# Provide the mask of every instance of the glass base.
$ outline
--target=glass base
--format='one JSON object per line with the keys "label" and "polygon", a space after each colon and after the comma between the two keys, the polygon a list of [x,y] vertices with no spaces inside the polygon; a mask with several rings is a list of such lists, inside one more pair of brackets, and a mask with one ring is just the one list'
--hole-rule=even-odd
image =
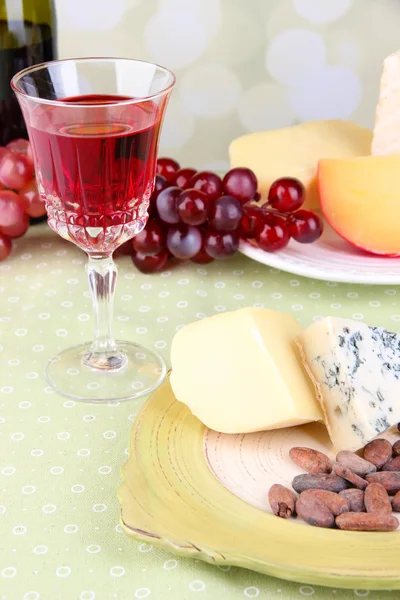
{"label": "glass base", "polygon": [[115,354],[118,361],[122,355],[124,359],[121,368],[105,368],[103,363],[97,368],[88,367],[88,357],[91,357],[91,343],[86,343],[63,350],[48,363],[45,372],[46,380],[55,391],[73,400],[100,403],[122,401],[146,395],[153,391],[164,381],[167,370],[164,360],[155,352],[137,344],[118,341]]}

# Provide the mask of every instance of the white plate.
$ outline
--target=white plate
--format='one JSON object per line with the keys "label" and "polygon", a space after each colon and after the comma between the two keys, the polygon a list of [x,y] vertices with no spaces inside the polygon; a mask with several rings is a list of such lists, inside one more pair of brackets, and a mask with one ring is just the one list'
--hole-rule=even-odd
{"label": "white plate", "polygon": [[292,240],[286,248],[274,253],[264,252],[249,241],[242,241],[239,249],[243,254],[256,261],[271,267],[301,276],[333,282],[391,285],[400,285],[400,258],[381,257],[368,254],[358,250],[337,235],[326,223],[325,230],[320,239],[311,244],[301,244]]}

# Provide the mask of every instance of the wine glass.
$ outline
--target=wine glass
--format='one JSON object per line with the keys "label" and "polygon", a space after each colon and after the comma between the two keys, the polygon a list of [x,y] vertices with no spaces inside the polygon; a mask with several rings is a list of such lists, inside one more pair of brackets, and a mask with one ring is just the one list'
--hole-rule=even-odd
{"label": "wine glass", "polygon": [[21,106],[32,147],[39,193],[46,204],[49,225],[54,231],[86,252],[88,256],[87,270],[94,311],[94,340],[90,343],[84,343],[62,351],[48,363],[45,374],[48,382],[56,391],[75,400],[100,402],[124,400],[144,395],[155,389],[165,379],[166,367],[162,358],[156,353],[130,341],[115,341],[112,329],[113,301],[117,272],[112,256],[115,249],[141,231],[147,222],[149,201],[154,185],[159,135],[167,103],[175,82],[175,76],[163,67],[139,60],[104,58],[81,58],[48,62],[28,68],[15,75],[11,84]]}

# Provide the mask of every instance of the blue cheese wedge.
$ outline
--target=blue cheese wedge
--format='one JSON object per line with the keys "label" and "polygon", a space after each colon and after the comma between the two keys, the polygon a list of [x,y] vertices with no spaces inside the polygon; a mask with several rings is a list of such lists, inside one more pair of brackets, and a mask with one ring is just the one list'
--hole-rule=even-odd
{"label": "blue cheese wedge", "polygon": [[333,444],[339,450],[357,450],[390,427],[400,421],[400,335],[386,330],[343,318],[327,317],[316,322],[300,334],[296,341],[301,353],[304,364],[314,384],[318,399],[324,412],[325,422]]}

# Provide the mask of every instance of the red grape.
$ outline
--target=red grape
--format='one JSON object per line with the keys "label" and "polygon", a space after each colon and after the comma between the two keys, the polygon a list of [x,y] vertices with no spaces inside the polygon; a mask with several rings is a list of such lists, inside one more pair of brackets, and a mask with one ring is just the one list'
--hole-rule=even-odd
{"label": "red grape", "polygon": [[304,243],[311,243],[318,239],[322,235],[323,229],[323,223],[319,216],[311,211],[305,210],[300,210],[291,215],[289,230],[291,235],[297,242]]}
{"label": "red grape", "polygon": [[133,252],[132,241],[133,240],[129,239],[118,247],[115,252],[115,255],[126,255],[131,256]]}
{"label": "red grape", "polygon": [[207,264],[213,261],[215,259],[209,255],[206,251],[204,247],[205,246],[202,246],[199,252],[194,256],[190,259],[195,263],[200,264]]}
{"label": "red grape", "polygon": [[177,211],[177,200],[182,191],[180,188],[172,186],[165,189],[160,192],[156,200],[157,211],[160,219],[166,223],[173,224],[177,224],[180,219],[179,215]]}
{"label": "red grape", "polygon": [[[8,150],[4,147],[0,146],[0,164],[2,159],[5,155],[9,154],[9,150]],[[5,187],[0,181],[0,190],[5,189]]]}
{"label": "red grape", "polygon": [[159,194],[162,190],[169,186],[166,178],[161,175],[157,174],[155,178],[155,183],[153,192],[150,198],[149,206],[148,211],[150,218],[157,218],[157,212],[156,201]]}
{"label": "red grape", "polygon": [[146,256],[152,256],[157,254],[165,248],[166,242],[165,234],[156,220],[149,220],[143,230],[132,239],[132,244],[135,251]]}
{"label": "red grape", "polygon": [[189,188],[189,184],[191,180],[197,171],[192,168],[184,168],[175,172],[173,176],[171,181],[171,185],[179,186],[181,189],[185,189]]}
{"label": "red grape", "polygon": [[166,157],[157,159],[157,170],[156,168],[157,173],[165,177],[170,183],[174,175],[180,168],[180,166],[178,162],[171,158],[164,158]]}
{"label": "red grape", "polygon": [[10,152],[10,151],[5,148],[6,147],[0,146],[0,161],[1,163],[2,158]]}
{"label": "red grape", "polygon": [[255,237],[257,230],[263,225],[265,213],[260,207],[254,206],[243,206],[243,214],[242,218],[240,222],[240,233],[241,237],[250,239]]}
{"label": "red grape", "polygon": [[189,183],[189,187],[203,192],[211,199],[215,199],[219,197],[222,193],[223,189],[222,182],[221,178],[216,174],[210,171],[201,171],[196,173]]}
{"label": "red grape", "polygon": [[183,191],[178,198],[177,205],[178,214],[183,223],[194,226],[201,225],[207,220],[208,214],[208,208],[209,198],[205,193],[192,188]]}
{"label": "red grape", "polygon": [[29,183],[33,176],[33,167],[26,156],[22,154],[12,152],[8,152],[2,156],[0,164],[0,181],[4,186],[15,190],[19,190]]}
{"label": "red grape", "polygon": [[262,225],[257,231],[255,238],[259,247],[266,252],[272,252],[284,248],[288,243],[290,239],[289,226],[286,220],[281,217],[267,214]]}
{"label": "red grape", "polygon": [[27,149],[29,145],[29,141],[26,139],[20,138],[16,138],[9,142],[5,147],[10,151],[20,153],[26,153]]}
{"label": "red grape", "polygon": [[195,227],[184,224],[180,224],[176,226],[170,227],[167,236],[167,247],[171,254],[180,259],[188,259],[193,257],[200,251],[202,244],[202,237],[200,231]]}
{"label": "red grape", "polygon": [[228,171],[223,179],[223,187],[224,193],[233,196],[242,202],[246,202],[253,199],[257,192],[258,183],[255,174],[250,169],[243,167],[235,168]]}
{"label": "red grape", "polygon": [[0,233],[0,261],[5,260],[9,255],[11,251],[12,247],[12,243],[10,239],[7,236]]}
{"label": "red grape", "polygon": [[11,238],[17,238],[23,236],[26,232],[29,226],[30,222],[28,214],[24,213],[22,219],[12,225],[8,226],[2,226],[0,229],[1,233]]}
{"label": "red grape", "polygon": [[138,252],[133,254],[132,260],[135,265],[141,272],[145,273],[149,273],[158,272],[162,270],[167,262],[169,255],[169,251],[165,249],[156,254],[157,255],[147,256]]}
{"label": "red grape", "polygon": [[242,206],[239,200],[229,195],[224,195],[217,199],[214,203],[211,209],[209,223],[210,228],[219,231],[235,231],[239,224],[243,214]]}
{"label": "red grape", "polygon": [[204,248],[208,255],[216,259],[225,259],[230,257],[235,253],[239,246],[239,235],[237,231],[231,232],[220,232],[210,231],[205,234],[204,243]]}
{"label": "red grape", "polygon": [[19,196],[14,192],[10,190],[2,190],[0,193],[0,227],[12,227],[18,224],[24,217],[24,209]]}
{"label": "red grape", "polygon": [[156,200],[156,199],[161,191],[167,187],[168,187],[168,182],[166,178],[164,176],[157,174],[155,177],[155,183],[153,192],[151,198],[151,200]]}
{"label": "red grape", "polygon": [[11,152],[18,153],[26,155],[28,155],[28,151],[30,154],[30,144],[28,140],[22,138],[18,138],[11,141],[6,145],[6,149],[10,151]]}
{"label": "red grape", "polygon": [[296,211],[304,203],[304,186],[300,181],[294,178],[287,177],[285,178],[281,178],[275,181],[271,186],[268,195],[269,206],[283,213]]}
{"label": "red grape", "polygon": [[36,218],[40,217],[46,214],[46,208],[44,203],[39,195],[37,187],[36,181],[37,180],[33,179],[25,186],[19,191],[19,195],[21,199],[22,204],[26,213],[31,217]]}

